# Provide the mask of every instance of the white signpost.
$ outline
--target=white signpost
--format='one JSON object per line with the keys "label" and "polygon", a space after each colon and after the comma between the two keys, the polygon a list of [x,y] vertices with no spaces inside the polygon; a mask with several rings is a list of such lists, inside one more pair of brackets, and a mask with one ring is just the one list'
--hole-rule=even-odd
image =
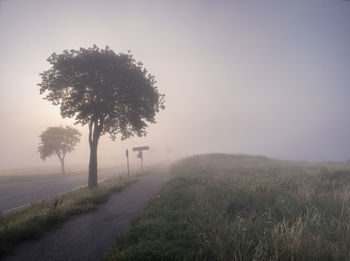
{"label": "white signpost", "polygon": [[133,151],[137,151],[138,152],[137,157],[138,158],[140,158],[141,162],[141,171],[143,171],[143,151],[145,150],[149,150],[149,146],[144,146],[140,147],[135,147],[134,146]]}

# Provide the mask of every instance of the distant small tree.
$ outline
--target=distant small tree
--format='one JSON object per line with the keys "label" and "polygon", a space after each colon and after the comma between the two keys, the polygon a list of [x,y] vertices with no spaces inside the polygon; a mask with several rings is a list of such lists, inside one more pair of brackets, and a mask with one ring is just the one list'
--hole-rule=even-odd
{"label": "distant small tree", "polygon": [[45,161],[46,158],[55,155],[58,157],[61,163],[61,167],[62,175],[66,174],[65,173],[65,168],[64,161],[66,154],[71,152],[75,149],[76,144],[80,142],[81,133],[77,129],[67,126],[66,128],[62,127],[49,127],[44,131],[40,135],[40,143],[38,148],[38,152],[40,152],[40,157]]}
{"label": "distant small tree", "polygon": [[143,137],[146,133],[147,122],[155,123],[155,114],[164,108],[164,95],[159,93],[154,77],[144,69],[142,63],[136,61],[130,53],[124,54],[117,54],[108,47],[100,50],[95,44],[92,48],[75,50],[66,50],[61,54],[54,53],[48,58],[51,68],[41,74],[42,81],[39,85],[41,94],[46,93],[45,99],[49,100],[55,105],[60,105],[60,110],[63,117],[75,118],[77,124],[88,125],[89,129],[89,137],[90,153],[88,187],[93,188],[97,186],[97,149],[100,136],[109,133],[113,141],[120,132],[122,140],[135,135]]}

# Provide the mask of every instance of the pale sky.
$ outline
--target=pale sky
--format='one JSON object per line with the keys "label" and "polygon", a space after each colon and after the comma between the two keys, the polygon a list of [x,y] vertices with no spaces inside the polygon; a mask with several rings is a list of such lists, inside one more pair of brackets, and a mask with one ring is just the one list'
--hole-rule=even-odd
{"label": "pale sky", "polygon": [[[102,138],[99,148],[99,163],[107,165],[119,165],[125,162],[125,149],[148,144],[152,149],[144,155],[153,160],[210,152],[257,154],[282,159],[317,161],[328,160],[345,160],[350,158],[350,2],[338,0],[305,0],[283,1],[278,0],[204,1],[129,1],[7,0],[0,3],[0,116],[1,120],[0,139],[0,169],[17,167],[59,165],[57,159],[42,162],[37,151],[40,133],[49,126],[73,125],[73,120],[60,118],[59,109],[41,98],[39,91],[40,73],[49,68],[47,58],[54,52],[60,53],[65,49],[87,48],[95,44],[101,48],[108,45],[117,53],[131,51],[137,60],[142,62],[147,70],[156,77],[159,90],[166,95],[166,109],[157,116],[157,124],[149,126],[147,138],[132,138],[126,141],[110,141],[108,136]],[[88,165],[87,127],[76,126],[83,134],[82,141],[71,155],[67,155],[67,164]],[[131,155],[136,162],[136,152]]]}

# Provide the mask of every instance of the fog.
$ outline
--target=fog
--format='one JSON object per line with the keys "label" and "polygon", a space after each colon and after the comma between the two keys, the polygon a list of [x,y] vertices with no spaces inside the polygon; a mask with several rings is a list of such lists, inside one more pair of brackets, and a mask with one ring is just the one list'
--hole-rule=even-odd
{"label": "fog", "polygon": [[[281,159],[319,161],[337,161],[350,159],[350,120],[348,116],[350,109],[350,3],[346,1],[315,0],[277,1],[68,1],[6,0],[0,2],[0,114],[1,121],[0,142],[0,169],[41,166],[58,166],[60,162],[55,158],[43,162],[37,152],[39,134],[49,126],[74,125],[74,119],[62,119],[58,107],[44,100],[39,91],[40,73],[49,68],[47,58],[54,52],[60,53],[65,49],[87,48],[95,44],[103,49],[107,44],[117,53],[131,51],[137,60],[142,62],[147,70],[156,77],[158,89],[166,95],[165,102],[166,109],[158,114],[157,123],[149,126],[147,137],[134,137],[124,141],[111,141],[107,135],[101,138],[98,150],[99,164],[106,166],[122,165],[125,161],[125,149],[149,144],[151,150],[144,153],[145,163],[150,163],[179,158],[188,155],[211,152],[255,154]],[[66,159],[66,166],[87,166],[89,158],[87,126],[75,125],[82,134],[82,141]],[[132,162],[137,162],[136,153],[130,152]]]}

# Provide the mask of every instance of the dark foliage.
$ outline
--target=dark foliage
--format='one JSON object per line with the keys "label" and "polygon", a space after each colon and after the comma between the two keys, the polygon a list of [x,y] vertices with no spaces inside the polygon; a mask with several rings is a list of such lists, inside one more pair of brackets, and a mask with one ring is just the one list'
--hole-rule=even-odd
{"label": "dark foliage", "polygon": [[60,107],[62,117],[75,118],[76,123],[89,126],[90,161],[89,170],[89,187],[97,187],[97,147],[100,136],[108,133],[114,141],[117,134],[121,134],[121,139],[125,139],[134,135],[141,136],[146,135],[147,123],[155,123],[155,116],[164,106],[164,95],[159,93],[154,77],[143,68],[143,64],[135,61],[130,52],[126,54],[117,54],[108,47],[100,50],[95,44],[92,48],[75,50],[66,50],[59,54],[54,53],[48,58],[51,68],[41,74],[42,81],[39,85],[41,94],[46,94],[45,98]]}

